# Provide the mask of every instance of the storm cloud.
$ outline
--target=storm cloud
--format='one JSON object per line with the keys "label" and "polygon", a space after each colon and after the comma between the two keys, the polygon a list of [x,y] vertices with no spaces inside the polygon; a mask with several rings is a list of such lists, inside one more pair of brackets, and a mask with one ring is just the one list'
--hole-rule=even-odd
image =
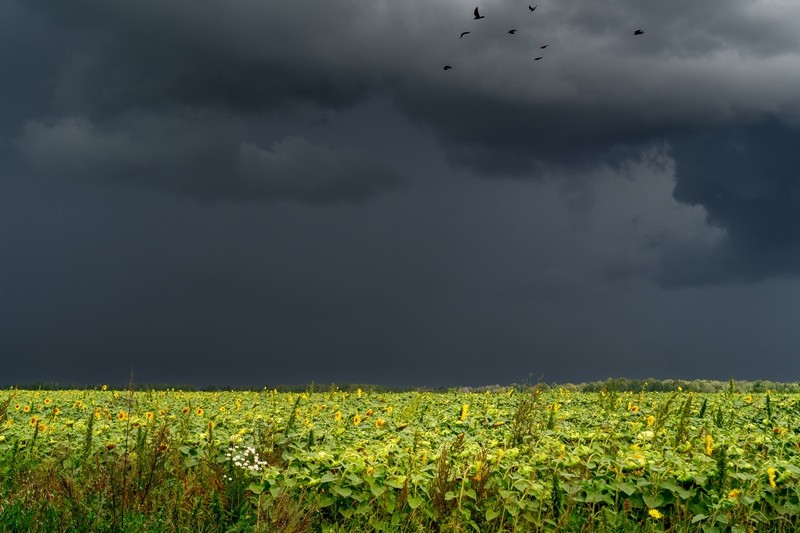
{"label": "storm cloud", "polygon": [[[643,3],[632,0],[540,2],[534,13],[524,4],[487,0],[479,4],[485,19],[473,20],[472,7],[456,2],[334,0],[326,5],[303,0],[279,4],[244,0],[29,0],[0,4],[0,28],[8,44],[0,52],[4,83],[0,85],[0,181],[5,232],[0,237],[11,258],[0,267],[15,310],[4,310],[3,339],[14,350],[37,358],[59,343],[94,353],[117,350],[130,360],[142,352],[201,353],[209,360],[226,346],[243,360],[265,352],[292,362],[279,379],[382,379],[393,365],[364,365],[371,353],[430,367],[437,380],[446,381],[458,352],[461,378],[509,379],[535,363],[558,375],[558,365],[540,354],[564,353],[585,362],[585,378],[609,368],[625,372],[639,353],[653,351],[651,371],[666,371],[659,358],[714,349],[720,353],[758,345],[751,337],[724,336],[723,321],[762,335],[768,326],[746,328],[752,317],[722,308],[740,297],[768,306],[783,289],[791,294],[800,268],[800,155],[800,33],[800,4],[780,0]],[[728,317],[696,332],[679,310],[700,304],[710,316]],[[498,353],[506,369],[486,370],[485,354]],[[84,266],[86,257],[103,257],[104,270]],[[53,332],[54,342],[31,338],[41,327]],[[681,372],[694,373],[692,356],[676,363]],[[65,300],[83,302],[84,313],[73,314]],[[789,341],[773,345],[777,354],[791,353]],[[309,376],[302,361],[315,361],[319,373]],[[318,357],[332,352],[345,368]],[[679,342],[674,331],[693,331]],[[152,340],[131,332],[152,331]]]}

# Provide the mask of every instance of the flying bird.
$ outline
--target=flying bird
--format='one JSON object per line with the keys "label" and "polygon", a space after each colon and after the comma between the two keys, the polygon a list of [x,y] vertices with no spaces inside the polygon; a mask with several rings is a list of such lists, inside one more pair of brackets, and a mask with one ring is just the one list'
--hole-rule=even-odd
{"label": "flying bird", "polygon": [[445,65],[443,68],[443,70],[448,71],[446,70],[452,69],[452,66],[448,65]]}
{"label": "flying bird", "polygon": [[531,7],[529,4],[529,10],[532,12],[537,8],[535,7],[539,7],[537,6],[539,5]]}
{"label": "flying bird", "polygon": [[508,33],[514,35],[517,31],[516,29],[512,29],[508,31]]}
{"label": "flying bird", "polygon": [[644,30],[638,29],[634,31],[634,35],[642,35],[644,32]]}
{"label": "flying bird", "polygon": [[549,46],[549,42],[548,44],[543,45],[539,47],[540,49],[544,49],[548,47]]}
{"label": "flying bird", "polygon": [[472,33],[469,31],[465,31],[463,32],[462,32],[459,38],[463,38],[463,36]]}
{"label": "flying bird", "polygon": [[535,57],[534,60],[537,61],[541,60],[544,57],[542,56],[538,56],[540,57]]}
{"label": "flying bird", "polygon": [[480,16],[479,11],[477,6],[474,10],[474,20],[485,18],[486,17],[481,15]]}

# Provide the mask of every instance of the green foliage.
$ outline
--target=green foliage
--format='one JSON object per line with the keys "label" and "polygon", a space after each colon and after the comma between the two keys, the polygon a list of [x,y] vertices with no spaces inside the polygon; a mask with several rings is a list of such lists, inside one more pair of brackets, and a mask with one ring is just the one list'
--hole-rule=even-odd
{"label": "green foliage", "polygon": [[316,387],[297,393],[224,391],[211,392],[111,390],[55,391],[15,391],[14,400],[6,403],[0,436],[0,531],[385,531],[671,531],[800,531],[800,449],[795,443],[800,422],[800,396],[773,390],[762,399],[739,386],[714,393],[688,393],[681,384],[665,392],[645,392],[641,383],[636,393],[611,387],[588,393],[557,387],[508,390],[391,393]]}

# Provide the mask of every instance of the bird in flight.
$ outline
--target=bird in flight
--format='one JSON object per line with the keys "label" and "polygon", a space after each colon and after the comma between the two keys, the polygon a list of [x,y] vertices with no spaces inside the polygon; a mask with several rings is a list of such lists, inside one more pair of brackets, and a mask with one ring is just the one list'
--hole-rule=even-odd
{"label": "bird in flight", "polygon": [[474,20],[485,18],[486,17],[481,15],[480,16],[479,11],[477,6],[474,10]]}
{"label": "bird in flight", "polygon": [[512,29],[508,31],[508,33],[514,35],[517,31],[516,29]]}
{"label": "bird in flight", "polygon": [[539,7],[537,6],[539,5],[531,7],[529,4],[529,10],[532,12],[537,8],[535,7]]}
{"label": "bird in flight", "polygon": [[541,60],[544,57],[542,56],[537,56],[539,57],[535,57],[534,60],[537,61]]}
{"label": "bird in flight", "polygon": [[540,49],[544,49],[548,47],[549,46],[549,42],[548,44],[545,44],[541,46],[540,45]]}
{"label": "bird in flight", "polygon": [[644,32],[644,30],[638,29],[634,31],[634,35],[642,35]]}
{"label": "bird in flight", "polygon": [[471,33],[470,31],[465,31],[461,33],[460,38],[464,38],[462,37],[464,36]]}
{"label": "bird in flight", "polygon": [[443,70],[448,71],[446,70],[452,69],[452,66],[448,65],[445,65],[443,68]]}

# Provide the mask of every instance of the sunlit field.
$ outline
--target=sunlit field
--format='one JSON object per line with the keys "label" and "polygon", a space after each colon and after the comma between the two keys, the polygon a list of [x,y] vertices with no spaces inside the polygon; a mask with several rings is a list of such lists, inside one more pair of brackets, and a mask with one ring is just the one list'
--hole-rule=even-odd
{"label": "sunlit field", "polygon": [[7,390],[0,397],[0,529],[24,531],[725,531],[800,531],[800,438],[800,395],[788,393],[743,392],[731,389],[711,394],[678,389],[667,392],[585,392],[553,387],[494,388],[483,392],[386,392],[336,389],[290,393],[273,390],[210,392],[107,390]]}

